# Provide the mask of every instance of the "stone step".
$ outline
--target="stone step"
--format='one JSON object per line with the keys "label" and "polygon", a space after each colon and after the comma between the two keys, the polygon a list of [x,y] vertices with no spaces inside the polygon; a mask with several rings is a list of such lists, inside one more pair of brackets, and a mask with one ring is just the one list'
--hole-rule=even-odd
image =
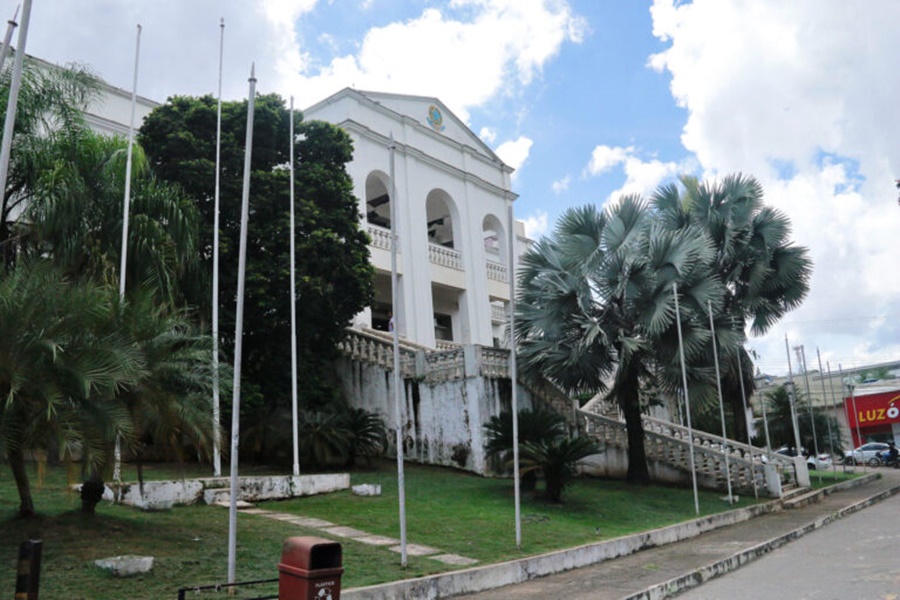
{"label": "stone step", "polygon": [[785,509],[794,509],[821,501],[825,494],[825,490],[819,489],[821,490],[801,490],[801,493],[786,500],[782,498],[782,504]]}

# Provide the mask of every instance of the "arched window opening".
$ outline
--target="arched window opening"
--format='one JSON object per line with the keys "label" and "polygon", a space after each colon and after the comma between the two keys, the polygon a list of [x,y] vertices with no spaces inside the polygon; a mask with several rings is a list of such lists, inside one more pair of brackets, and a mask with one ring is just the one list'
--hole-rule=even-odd
{"label": "arched window opening", "polygon": [[366,219],[368,223],[374,225],[388,229],[391,227],[390,214],[390,204],[391,200],[388,191],[387,183],[388,179],[385,174],[373,172],[367,177],[366,186]]}
{"label": "arched window opening", "polygon": [[426,207],[428,238],[431,243],[437,244],[451,249],[455,248],[454,232],[453,225],[447,194],[439,190],[435,190],[429,193],[426,203]]}

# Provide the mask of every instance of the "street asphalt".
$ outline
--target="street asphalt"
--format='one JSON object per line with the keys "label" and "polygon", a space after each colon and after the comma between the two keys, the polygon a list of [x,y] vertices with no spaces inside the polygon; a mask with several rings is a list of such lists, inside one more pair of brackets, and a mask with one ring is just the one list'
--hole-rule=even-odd
{"label": "street asphalt", "polygon": [[[869,483],[827,495],[818,502],[791,509],[785,509],[675,543],[641,551],[631,555],[590,566],[484,592],[462,596],[468,600],[514,600],[560,598],[571,600],[591,600],[658,599],[675,597],[679,593],[724,575],[784,545],[837,521],[844,520],[864,508],[889,499],[886,505],[895,508],[900,504],[900,498],[893,496],[900,491],[900,470],[884,468],[873,470],[882,476]],[[810,584],[818,578],[820,570],[812,561],[805,561],[802,553],[796,554],[786,545],[785,560],[797,562],[796,577],[809,579]],[[684,596],[690,598],[739,598],[726,590],[730,584],[726,576],[722,581],[726,588],[717,588],[723,595]],[[758,595],[752,592],[747,598],[801,598],[795,593]],[[841,597],[900,598],[900,596],[855,596],[814,596],[818,598]],[[870,528],[859,534],[863,537],[872,536]],[[892,558],[900,555],[895,546]]]}

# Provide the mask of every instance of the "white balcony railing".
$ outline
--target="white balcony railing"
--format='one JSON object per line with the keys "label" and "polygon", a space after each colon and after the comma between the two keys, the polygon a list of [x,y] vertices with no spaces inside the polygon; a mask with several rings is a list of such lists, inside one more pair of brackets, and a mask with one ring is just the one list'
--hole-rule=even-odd
{"label": "white balcony railing", "polygon": [[507,307],[503,305],[491,303],[491,316],[492,322],[497,323],[504,323],[508,321],[509,316]]}
{"label": "white balcony railing", "polygon": [[[371,244],[373,247],[389,251],[391,250],[391,231],[388,229],[380,226],[374,225],[370,223],[367,230],[372,240]],[[400,252],[400,245],[398,244],[397,252]]]}
{"label": "white balcony railing", "polygon": [[498,262],[488,259],[486,263],[487,278],[493,280],[505,283],[508,282],[508,272],[506,266]]}
{"label": "white balcony railing", "polygon": [[429,256],[431,263],[460,271],[464,271],[462,263],[461,253],[457,250],[431,243],[429,243]]}

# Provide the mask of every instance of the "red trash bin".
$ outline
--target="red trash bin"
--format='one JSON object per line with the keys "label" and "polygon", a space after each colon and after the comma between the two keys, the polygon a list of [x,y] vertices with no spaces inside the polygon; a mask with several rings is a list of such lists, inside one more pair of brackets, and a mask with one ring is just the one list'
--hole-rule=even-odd
{"label": "red trash bin", "polygon": [[278,565],[279,575],[279,600],[340,600],[341,577],[344,570],[342,566],[342,548],[340,543],[318,537],[305,536],[287,538],[283,544],[281,561]]}

